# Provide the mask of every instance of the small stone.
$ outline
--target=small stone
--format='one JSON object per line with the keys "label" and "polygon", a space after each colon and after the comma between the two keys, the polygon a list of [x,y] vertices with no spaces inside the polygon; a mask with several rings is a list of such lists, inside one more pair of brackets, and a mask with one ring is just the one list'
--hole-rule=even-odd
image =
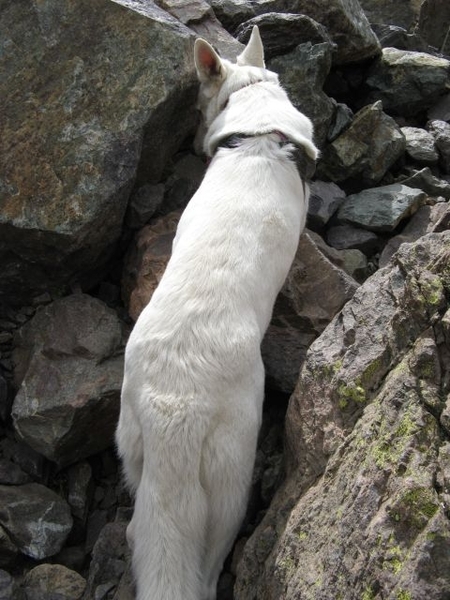
{"label": "small stone", "polygon": [[27,483],[31,481],[30,477],[16,464],[9,460],[0,457],[0,485],[19,485]]}
{"label": "small stone", "polygon": [[8,486],[0,485],[0,522],[23,554],[38,560],[57,554],[63,546],[72,527],[72,520],[69,507],[63,499],[48,488],[36,483],[31,483],[19,486]]}
{"label": "small stone", "polygon": [[399,177],[397,181],[402,184],[410,187],[422,189],[425,193],[434,198],[442,197],[450,200],[450,183],[433,175],[429,167],[425,167],[419,171],[415,171],[410,175],[406,177]]}
{"label": "small stone", "polygon": [[430,133],[423,129],[415,127],[402,127],[401,130],[405,137],[406,141],[406,153],[414,160],[423,164],[436,164],[439,157],[433,136]]}
{"label": "small stone", "polygon": [[60,600],[81,600],[86,586],[86,581],[82,576],[62,565],[56,564],[42,564],[32,569],[24,578],[23,585],[26,593],[35,591],[42,594],[44,598],[51,597],[52,594],[57,594]]}
{"label": "small stone", "polygon": [[16,588],[14,580],[12,576],[4,570],[0,569],[0,600],[13,600],[15,597],[15,590]]}
{"label": "small stone", "polygon": [[335,184],[316,180],[311,184],[310,191],[310,195],[308,213],[308,227],[315,229],[319,229],[326,225],[329,220],[341,205],[346,196],[345,192]]}
{"label": "small stone", "polygon": [[348,224],[334,226],[329,228],[326,234],[326,240],[330,246],[338,250],[349,249],[358,249],[367,256],[372,256],[382,246],[383,242],[376,233],[357,227]]}
{"label": "small stone", "polygon": [[445,173],[450,174],[450,123],[440,120],[432,120],[427,125],[428,130],[433,136],[436,142],[436,145],[440,154],[441,160],[441,165]]}
{"label": "small stone", "polygon": [[411,215],[425,202],[426,195],[422,190],[412,188],[399,184],[394,184],[389,186],[367,189],[357,194],[350,195],[340,207],[337,217],[341,223],[347,223],[376,232],[392,232],[402,220]]}

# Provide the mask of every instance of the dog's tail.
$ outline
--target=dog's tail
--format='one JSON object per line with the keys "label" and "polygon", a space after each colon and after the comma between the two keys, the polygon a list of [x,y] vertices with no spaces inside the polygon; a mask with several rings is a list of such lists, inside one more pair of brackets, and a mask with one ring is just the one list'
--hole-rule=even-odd
{"label": "dog's tail", "polygon": [[207,513],[207,498],[200,481],[202,438],[200,424],[193,414],[184,414],[183,420],[173,416],[165,417],[165,423],[160,423],[157,432],[155,425],[144,433],[144,457],[142,477],[136,493],[134,514],[128,530],[128,536],[133,555],[133,566],[137,587],[137,600],[199,600],[203,595],[201,570],[203,561]]}

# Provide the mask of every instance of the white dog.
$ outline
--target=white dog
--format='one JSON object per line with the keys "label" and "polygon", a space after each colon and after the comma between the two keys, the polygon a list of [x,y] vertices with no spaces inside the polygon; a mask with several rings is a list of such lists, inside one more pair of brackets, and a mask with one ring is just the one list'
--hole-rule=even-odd
{"label": "white dog", "polygon": [[308,187],[300,176],[294,155],[302,155],[304,164],[313,163],[318,153],[312,141],[312,122],[294,108],[279,85],[277,75],[265,69],[261,39],[256,27],[246,48],[234,64],[220,58],[206,41],[199,39],[195,45],[195,64],[201,84],[199,99],[207,130],[203,149],[212,159],[202,184],[181,216],[167,269],[149,304],[141,314],[127,344],[121,411],[117,434],[117,442],[127,483],[135,495],[135,511],[127,533],[132,550],[138,600],[215,600],[218,577],[245,513],[262,413],[264,372],[259,346],[270,320],[274,302],[292,263],[307,211]]}

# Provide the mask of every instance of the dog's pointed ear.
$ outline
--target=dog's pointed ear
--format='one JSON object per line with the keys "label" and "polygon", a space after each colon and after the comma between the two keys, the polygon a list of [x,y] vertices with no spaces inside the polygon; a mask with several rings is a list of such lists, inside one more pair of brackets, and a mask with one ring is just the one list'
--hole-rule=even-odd
{"label": "dog's pointed ear", "polygon": [[220,80],[225,77],[225,70],[222,62],[219,56],[211,45],[206,41],[200,38],[195,40],[194,51],[194,60],[198,78],[202,83],[213,79]]}
{"label": "dog's pointed ear", "polygon": [[237,57],[237,64],[241,66],[253,66],[261,68],[265,68],[264,55],[264,50],[258,26],[254,25],[249,41],[243,52]]}

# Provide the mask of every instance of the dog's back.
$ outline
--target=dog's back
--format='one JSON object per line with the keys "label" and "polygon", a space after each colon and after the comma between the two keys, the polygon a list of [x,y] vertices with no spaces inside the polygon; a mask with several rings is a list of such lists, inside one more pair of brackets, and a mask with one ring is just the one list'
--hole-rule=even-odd
{"label": "dog's back", "polygon": [[[277,130],[242,138],[237,146],[218,148],[199,189],[181,217],[173,247],[173,253],[160,284],[138,320],[127,344],[121,414],[117,438],[129,487],[136,492],[135,512],[129,530],[139,600],[213,600],[220,570],[243,518],[249,489],[262,410],[264,373],[259,346],[270,320],[273,304],[293,259],[306,215],[307,202],[304,185],[291,158],[292,144],[282,144]],[[229,92],[225,110],[236,111],[250,93],[263,106],[269,123],[271,110],[270,97],[276,94],[277,82],[264,80]],[[219,114],[213,116],[207,137],[226,135]],[[278,88],[287,111],[294,110],[282,90]]]}

